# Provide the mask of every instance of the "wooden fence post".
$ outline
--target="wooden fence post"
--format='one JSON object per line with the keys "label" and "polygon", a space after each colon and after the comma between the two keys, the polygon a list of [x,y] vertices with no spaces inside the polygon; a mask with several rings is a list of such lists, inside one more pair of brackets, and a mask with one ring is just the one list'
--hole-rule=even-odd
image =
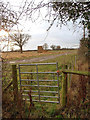
{"label": "wooden fence post", "polygon": [[12,80],[13,84],[13,90],[14,98],[14,102],[17,103],[18,95],[18,87],[17,76],[17,72],[16,65],[12,65],[12,74],[13,82]]}
{"label": "wooden fence post", "polygon": [[[71,86],[71,82],[72,74],[68,74],[68,88],[72,87]],[[71,63],[68,68],[70,71],[71,67]]]}
{"label": "wooden fence post", "polygon": [[[63,73],[62,86],[62,107],[65,107],[67,103],[67,73]],[[67,65],[65,65],[66,70],[67,69]]]}

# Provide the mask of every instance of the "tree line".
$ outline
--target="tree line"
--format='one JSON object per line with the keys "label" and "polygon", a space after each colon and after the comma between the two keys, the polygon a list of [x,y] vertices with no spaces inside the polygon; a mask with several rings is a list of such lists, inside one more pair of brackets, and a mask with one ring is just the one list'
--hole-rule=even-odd
{"label": "tree line", "polygon": [[[57,46],[52,44],[50,47],[52,50],[60,50],[61,49],[60,45]],[[49,44],[45,43],[43,45],[43,49],[46,50],[47,50],[49,46],[47,45]]]}

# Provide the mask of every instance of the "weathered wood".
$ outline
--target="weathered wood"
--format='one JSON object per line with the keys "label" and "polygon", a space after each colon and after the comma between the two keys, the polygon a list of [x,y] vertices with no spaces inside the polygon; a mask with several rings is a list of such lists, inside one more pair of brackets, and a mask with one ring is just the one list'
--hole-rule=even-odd
{"label": "weathered wood", "polygon": [[[63,77],[62,82],[62,107],[65,107],[67,103],[67,73],[64,73],[62,79]],[[66,70],[68,66],[66,64],[65,66]]]}
{"label": "weathered wood", "polygon": [[[68,88],[72,87],[71,86],[71,81],[72,75],[70,74],[68,74]],[[68,67],[68,70],[72,69],[71,68],[71,63]]]}
{"label": "weathered wood", "polygon": [[[65,107],[67,103],[67,97],[68,85],[67,78],[67,74],[72,74],[81,75],[82,77],[82,74],[84,78],[84,76],[88,76],[89,77],[90,76],[90,72],[85,72],[87,71],[83,72],[85,71],[74,71],[66,70],[61,71],[63,72],[63,76],[62,79],[63,77],[62,82],[62,107]],[[86,88],[84,86],[83,88],[86,93]],[[83,95],[83,99],[85,99],[85,95]],[[67,69],[67,65],[65,68]]]}
{"label": "weathered wood", "polygon": [[3,91],[4,92],[6,92],[9,87],[13,84],[12,80],[8,85]]}
{"label": "weathered wood", "polygon": [[13,84],[13,91],[14,97],[14,101],[16,104],[18,97],[18,87],[17,76],[17,72],[16,65],[12,65],[12,74],[13,82],[12,80]]}
{"label": "weathered wood", "polygon": [[90,76],[90,72],[88,71],[76,71],[66,70],[61,71],[65,74],[73,74],[86,76]]}

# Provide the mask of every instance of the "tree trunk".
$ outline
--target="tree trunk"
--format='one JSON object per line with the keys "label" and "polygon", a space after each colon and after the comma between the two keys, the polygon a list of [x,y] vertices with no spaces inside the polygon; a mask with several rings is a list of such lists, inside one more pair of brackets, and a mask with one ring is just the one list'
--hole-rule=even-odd
{"label": "tree trunk", "polygon": [[20,50],[21,54],[23,51],[22,50],[22,46],[20,46]]}

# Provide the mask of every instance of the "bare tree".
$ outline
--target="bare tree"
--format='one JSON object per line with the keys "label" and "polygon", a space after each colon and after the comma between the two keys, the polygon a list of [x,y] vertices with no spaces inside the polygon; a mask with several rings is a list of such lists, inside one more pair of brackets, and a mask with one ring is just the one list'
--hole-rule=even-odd
{"label": "bare tree", "polygon": [[16,33],[11,35],[10,34],[11,42],[13,42],[13,45],[18,46],[20,49],[21,54],[23,51],[23,46],[27,43],[31,36],[27,34],[17,33],[19,34]]}
{"label": "bare tree", "polygon": [[0,29],[5,29],[3,30],[9,31],[12,27],[18,23],[18,20],[17,13],[10,8],[10,6],[9,2],[5,3],[1,1],[0,2],[0,18],[1,28]]}
{"label": "bare tree", "polygon": [[28,4],[25,10],[25,13],[27,16],[28,17],[32,20],[35,18],[32,18],[35,13],[38,13],[38,17],[42,16],[41,9],[46,7],[47,11],[44,17],[43,16],[43,20],[44,20],[50,23],[50,25],[48,29],[46,30],[49,30],[51,28],[55,21],[57,21],[57,26],[60,26],[58,25],[62,26],[62,24],[66,25],[68,21],[72,20],[74,24],[79,18],[80,20],[80,22],[79,23],[88,25],[89,23],[89,9],[90,3],[86,1],[88,1],[89,0],[82,1],[82,2],[78,0],[75,3],[75,0],[68,0],[68,2],[67,2],[64,0],[59,0],[57,3],[57,0],[49,0],[47,3],[46,0],[40,0],[42,1],[38,2],[38,4],[35,4],[35,1],[28,3],[26,4]]}
{"label": "bare tree", "polygon": [[54,45],[49,46],[53,49],[51,50],[55,50],[56,48],[56,46]]}
{"label": "bare tree", "polygon": [[[68,0],[68,2],[65,2],[65,0],[60,0],[62,1],[57,2],[57,0],[49,0],[47,3],[46,0],[42,0],[37,3],[37,2],[34,1],[36,0],[30,1],[25,0],[25,3],[24,1],[23,6],[21,6],[18,12],[14,11],[11,9],[10,8],[10,3],[4,4],[6,3],[0,2],[0,10],[2,22],[3,23],[2,27],[8,26],[9,24],[9,27],[15,25],[13,24],[18,24],[19,20],[21,16],[24,16],[24,18],[26,17],[33,21],[37,20],[38,17],[42,16],[41,9],[45,7],[47,8],[47,10],[46,15],[42,18],[46,21],[50,22],[50,26],[48,30],[49,30],[54,23],[56,21],[57,21],[57,25],[67,24],[68,21],[73,20],[71,21],[76,22],[78,18],[79,20],[80,18],[80,23],[89,25],[89,9],[90,3],[86,1],[89,1],[87,0],[83,1],[85,2],[79,2],[79,0],[77,0],[77,2],[74,1],[76,0]],[[37,18],[33,16],[36,14],[34,13],[38,13],[38,14]]]}
{"label": "bare tree", "polygon": [[[62,1],[57,2],[57,0],[50,0],[47,2],[44,0],[39,1],[41,2],[36,3],[35,0],[28,2],[30,1],[25,0],[25,1],[22,7],[21,6],[18,12],[14,11],[11,8],[10,10],[10,5],[9,3],[5,4],[2,2],[0,2],[0,7],[1,11],[0,9],[1,16],[0,16],[2,20],[2,29],[4,26],[4,28],[9,26],[9,27],[19,23],[19,20],[21,16],[23,16],[30,19],[30,20],[34,22],[36,20],[41,16],[42,16],[41,9],[46,7],[47,11],[45,15],[44,17],[43,15],[43,20],[44,20],[50,23],[50,25],[48,29],[46,30],[49,30],[51,28],[55,21],[57,21],[57,25],[67,24],[68,21],[73,20],[71,21],[75,22],[79,19],[80,19],[80,23],[88,25],[89,23],[89,7],[90,3],[89,2],[85,2],[86,0],[84,2],[80,2],[77,0],[77,2],[76,2],[73,0],[72,1],[71,3],[71,0],[68,0],[68,2],[65,2],[65,0],[60,0]],[[36,17],[34,16],[37,12],[38,15]]]}
{"label": "bare tree", "polygon": [[[2,30],[7,32],[8,36],[9,36],[9,32],[11,31],[13,27],[17,25],[18,26],[20,18],[23,12],[23,8],[21,12],[20,10],[19,12],[12,9],[12,8],[9,2],[4,2],[1,0],[0,1],[0,31],[2,31]],[[6,46],[8,49],[9,43],[9,39],[8,39],[6,35],[6,37],[4,36],[5,37],[1,36],[0,39],[1,44],[6,42],[6,43],[3,48],[3,50]],[[24,9],[24,4],[23,7]]]}
{"label": "bare tree", "polygon": [[48,48],[48,44],[46,43],[44,43],[43,48],[45,50],[49,49]]}

